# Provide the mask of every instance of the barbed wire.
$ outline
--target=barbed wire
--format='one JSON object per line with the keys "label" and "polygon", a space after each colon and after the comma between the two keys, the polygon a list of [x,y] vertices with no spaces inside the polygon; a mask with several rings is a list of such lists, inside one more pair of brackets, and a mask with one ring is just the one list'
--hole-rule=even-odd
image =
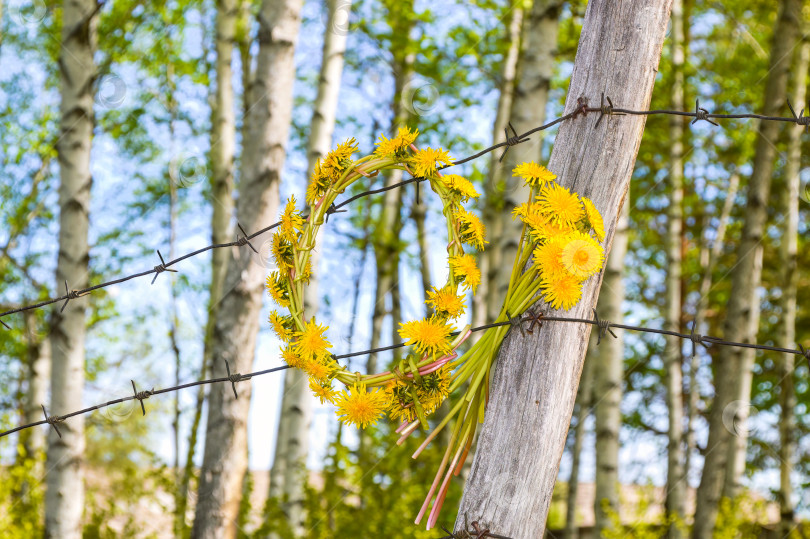
{"label": "barbed wire", "polygon": [[[617,323],[600,318],[594,308],[593,319],[553,316],[546,316],[540,309],[521,317],[474,327],[469,331],[476,332],[498,327],[510,326],[509,333],[516,329],[525,337],[527,333],[532,334],[546,322],[581,323],[598,326],[597,345],[601,344],[601,339],[607,335],[618,338],[612,329],[620,329],[672,336],[692,341],[692,356],[696,354],[698,344],[707,348],[712,345],[730,346],[800,355],[806,358],[810,364],[810,350],[799,344],[797,349],[792,349],[761,344],[734,342],[711,336],[696,334],[693,327],[690,333],[681,333],[674,331]],[[19,431],[47,424],[52,426],[61,438],[57,425],[72,417],[89,413],[110,406],[138,399],[144,416],[146,411],[143,401],[153,396],[207,384],[230,383],[234,394],[237,399],[236,383],[249,380],[256,377],[292,368],[289,364],[246,374],[231,373],[229,362],[225,360],[227,376],[196,381],[166,388],[138,391],[135,382],[131,380],[133,394],[63,415],[49,416],[43,404],[41,405],[45,419],[0,432],[1,438]],[[331,354],[334,361],[406,347],[404,343],[339,355]],[[453,332],[451,336],[456,336],[461,332]]]}
{"label": "barbed wire", "polygon": [[[635,110],[615,107],[610,97],[601,94],[599,107],[588,106],[588,98],[578,98],[576,108],[571,112],[518,135],[510,123],[508,128],[512,130],[512,137],[505,128],[505,141],[491,146],[472,155],[437,168],[441,170],[469,162],[500,148],[505,148],[499,160],[503,158],[510,148],[529,140],[530,135],[550,128],[564,121],[598,111],[599,117],[595,126],[599,126],[605,116],[638,115],[670,115],[693,118],[692,124],[701,121],[707,121],[713,125],[718,126],[712,119],[722,120],[739,119],[754,119],[793,123],[806,129],[810,128],[810,116],[804,116],[804,107],[797,116],[791,102],[787,101],[792,117],[776,117],[751,113],[729,114],[711,113],[700,105],[698,98],[694,112],[661,109],[645,110]],[[63,301],[62,310],[66,307],[69,301],[103,288],[153,274],[152,285],[160,273],[178,271],[170,268],[180,262],[213,249],[247,246],[257,254],[259,253],[249,241],[277,227],[281,223],[277,222],[248,235],[239,223],[237,223],[241,236],[237,233],[237,239],[233,242],[218,244],[212,244],[165,262],[158,249],[157,253],[161,263],[148,270],[140,272],[78,290],[71,290],[65,280],[65,295],[18,307],[0,313],[0,323],[7,329],[12,329],[1,319],[5,316],[43,307]],[[392,185],[359,193],[336,205],[332,204],[326,213],[328,221],[329,215],[346,211],[340,209],[359,199],[414,183],[425,181],[425,177],[414,177]]]}

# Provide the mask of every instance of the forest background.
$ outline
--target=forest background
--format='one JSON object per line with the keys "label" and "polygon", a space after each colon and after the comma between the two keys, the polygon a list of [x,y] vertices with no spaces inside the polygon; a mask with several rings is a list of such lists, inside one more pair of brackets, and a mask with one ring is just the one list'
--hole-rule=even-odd
{"label": "forest background", "polygon": [[[90,285],[157,265],[157,248],[168,258],[237,236],[235,209],[249,171],[245,135],[252,108],[244,90],[261,77],[261,13],[286,13],[293,21],[294,69],[270,73],[276,84],[291,87],[289,135],[265,142],[285,158],[276,162],[279,198],[303,201],[312,162],[340,141],[355,137],[364,155],[401,123],[420,129],[419,144],[444,147],[457,159],[501,140],[508,121],[520,132],[561,115],[586,6],[585,1],[463,2],[219,0],[158,3],[120,0],[90,8],[39,1],[0,4],[0,157],[4,179],[0,186],[0,307],[3,311],[64,293],[55,275],[60,247],[60,153],[70,152],[60,120],[69,43],[65,39],[66,9],[96,10],[87,32],[94,72],[85,91],[92,98],[88,237]],[[627,226],[618,229],[597,312],[613,321],[683,331],[722,336],[750,185],[757,163],[758,139],[765,137],[774,149],[759,281],[748,308],[755,313],[752,342],[790,347],[807,342],[806,244],[809,172],[802,128],[786,123],[771,134],[749,120],[723,122],[721,127],[662,117],[649,117],[627,200]],[[719,350],[674,343],[655,335],[616,332],[621,337],[590,348],[560,474],[559,503],[553,505],[548,527],[574,529],[587,518],[565,509],[576,497],[569,478],[596,485],[591,522],[595,533],[656,533],[692,520],[688,489],[666,502],[670,518],[625,502],[619,484],[667,486],[674,458],[692,489],[701,483]],[[287,372],[255,378],[247,400],[245,449],[231,456],[251,470],[269,470],[269,485],[245,474],[228,495],[238,536],[437,537],[411,525],[430,483],[439,452],[411,462],[412,446],[397,448],[390,424],[365,433],[338,425],[332,407],[316,403]],[[331,218],[321,238],[315,303],[337,354],[398,343],[397,322],[423,317],[425,290],[446,278],[441,207],[424,188],[418,204],[412,185],[394,195],[362,198]],[[150,524],[143,514],[161,514],[178,537],[193,533],[205,445],[208,395],[191,389],[146,401],[147,417],[133,401],[86,416],[82,456],[87,478],[74,485],[87,496],[77,528],[87,536],[165,536],[168,531]],[[713,112],[761,112],[776,105],[778,115],[789,115],[785,97],[802,109],[808,73],[807,6],[802,2],[676,1],[650,107],[689,110],[694,99]],[[216,254],[207,253],[176,265],[177,273],[122,283],[86,296],[81,405],[88,405],[130,395],[130,378],[141,388],[164,387],[210,375],[212,327],[221,298],[231,292]],[[751,354],[750,394],[737,399],[723,427],[733,434],[744,463],[726,477],[731,504],[720,508],[719,528],[743,534],[763,526],[798,534],[795,522],[808,515],[808,362],[767,352]],[[49,307],[2,319],[11,327],[0,334],[0,430],[41,419],[41,403],[53,413],[51,394],[77,388],[51,379],[53,313]],[[512,266],[498,257],[500,239],[515,232],[508,205],[519,186],[509,171],[520,161],[546,162],[554,142],[554,129],[510,149],[503,163],[487,156],[459,167],[483,195],[476,208],[489,229],[490,250],[478,260],[486,276],[465,317],[482,324],[497,314],[499,268]],[[0,440],[4,480],[0,484],[0,532],[25,538],[48,527],[46,515],[47,448],[57,435],[41,427]],[[789,77],[782,96],[766,96],[781,12],[800,12],[800,32],[789,48]],[[269,297],[256,324],[254,371],[280,366],[279,343],[268,325]],[[260,273],[272,270],[269,235],[253,241],[259,254],[239,250]],[[382,219],[395,208],[397,235],[386,234]],[[463,488],[454,483],[445,511],[453,513]],[[681,373],[680,400],[672,400],[673,368]],[[670,417],[681,417],[682,430],[673,446]],[[358,356],[349,366],[364,371],[368,358]],[[763,508],[739,518],[742,503]],[[374,358],[382,365],[395,357],[392,351]],[[383,185],[379,178],[357,188]]]}

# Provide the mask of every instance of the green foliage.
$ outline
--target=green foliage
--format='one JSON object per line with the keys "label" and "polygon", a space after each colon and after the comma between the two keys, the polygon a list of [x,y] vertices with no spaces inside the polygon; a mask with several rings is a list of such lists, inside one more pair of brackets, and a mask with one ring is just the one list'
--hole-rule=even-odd
{"label": "green foliage", "polygon": [[2,472],[3,479],[0,483],[0,536],[11,539],[21,539],[43,535],[44,502],[45,486],[42,480],[42,470],[45,458],[45,454],[33,455],[27,455],[23,446],[20,443],[17,447],[17,459],[13,465],[4,468]]}
{"label": "green foliage", "polygon": [[[420,527],[413,522],[426,496],[442,457],[439,444],[433,444],[414,460],[411,456],[421,441],[412,437],[400,446],[395,443],[397,436],[388,425],[365,428],[362,446],[353,452],[342,442],[343,430],[340,426],[335,440],[330,444],[328,456],[322,473],[323,487],[307,485],[305,507],[307,514],[305,538],[324,539],[336,537],[383,537],[395,539],[416,538],[436,538],[436,532],[424,530],[425,516]],[[261,536],[273,531],[284,539],[293,537],[285,518],[280,501],[271,499],[265,509],[264,524],[256,535]],[[461,493],[460,481],[453,480],[438,523],[452,528]]]}

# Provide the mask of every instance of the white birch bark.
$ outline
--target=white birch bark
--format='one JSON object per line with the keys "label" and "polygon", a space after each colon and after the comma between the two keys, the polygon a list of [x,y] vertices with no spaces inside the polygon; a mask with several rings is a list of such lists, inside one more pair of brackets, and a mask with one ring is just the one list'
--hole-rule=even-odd
{"label": "white birch bark", "polygon": [[[792,348],[796,346],[796,328],[798,273],[797,269],[799,208],[800,194],[801,136],[804,130],[790,125],[785,173],[787,188],[783,193],[784,223],[780,251],[780,265],[783,271],[781,284],[782,294],[780,300],[781,313],[780,334],[777,340],[777,346]],[[781,522],[781,536],[786,537],[795,525],[793,485],[791,479],[796,455],[796,392],[794,376],[795,358],[794,354],[783,354],[779,372],[780,386],[780,419],[779,423],[780,443],[779,457],[780,465],[780,480],[779,495]],[[803,106],[806,96],[807,74],[810,61],[810,42],[805,38],[796,53],[791,101],[798,106]],[[801,28],[806,29],[808,24],[803,24]]]}
{"label": "white birch bark", "polygon": [[[303,509],[309,429],[311,424],[314,399],[309,390],[306,374],[297,369],[285,370],[284,392],[282,399],[280,423],[286,423],[282,429],[280,424],[271,476],[271,488],[276,496],[282,493],[285,501],[282,507],[296,535],[302,535],[305,515]],[[331,148],[346,47],[347,28],[343,25],[351,8],[351,2],[346,0],[327,0],[328,14],[317,95],[314,106],[307,152],[309,177],[319,159],[326,155]],[[319,239],[316,239],[316,246],[311,256],[313,270],[305,294],[304,302],[305,318],[317,315],[319,303],[319,265],[320,257]]]}
{"label": "white birch bark", "polygon": [[[572,411],[591,326],[586,324],[547,323],[543,329],[525,337],[514,331],[502,344],[493,376],[489,404],[473,466],[462,499],[456,529],[462,528],[465,518],[486,524],[493,532],[518,539],[542,537]],[[669,0],[633,0],[619,4],[606,0],[592,0],[588,3],[565,109],[572,112],[581,97],[597,102],[602,91],[626,108],[643,109],[649,105],[669,15]],[[548,164],[564,186],[592,199],[605,220],[608,253],[636,158],[645,121],[643,117],[629,116],[606,118],[596,127],[597,116],[593,114],[562,123]],[[564,315],[589,319],[597,298],[600,280],[593,279],[585,284],[581,301]],[[547,314],[556,312],[544,307]]]}
{"label": "white birch bark", "polygon": [[[615,339],[610,335],[604,335],[594,354],[594,406],[596,441],[596,471],[594,508],[596,536],[601,536],[602,531],[612,528],[608,512],[618,513],[619,509],[619,482],[618,478],[619,452],[619,439],[621,423],[621,409],[624,350],[624,330],[614,329]],[[624,268],[628,242],[628,220],[630,203],[629,194],[624,201],[614,235],[612,248],[605,265],[604,276],[597,304],[597,312],[600,318],[616,321],[623,319],[622,303],[625,297]]]}
{"label": "white birch bark", "polygon": [[[32,310],[23,313],[25,323],[28,358],[28,367],[27,386],[23,424],[32,423],[42,419],[42,410],[40,405],[47,402],[51,369],[51,347],[50,339],[40,337],[37,325],[37,318]],[[39,428],[25,430],[21,433],[20,440],[25,450],[27,458],[33,458],[46,449],[46,442],[47,430]]]}
{"label": "white birch bark", "polygon": [[[708,539],[714,529],[721,495],[734,494],[741,470],[738,455],[742,446],[742,464],[744,465],[744,444],[736,442],[735,436],[744,435],[750,391],[751,358],[746,356],[739,347],[721,347],[717,357],[716,380],[723,382],[715,384],[716,391],[710,417],[710,427],[703,473],[698,491],[693,538]],[[780,127],[774,122],[761,122],[759,127],[752,173],[748,186],[747,205],[741,240],[737,250],[737,262],[733,270],[732,285],[724,327],[723,339],[740,342],[753,342],[756,337],[758,306],[757,292],[762,263],[762,238],[764,231],[770,192],[770,183],[775,153],[774,143]],[[776,25],[762,113],[766,115],[776,115],[782,110],[787,92],[788,71],[799,28],[802,0],[781,0],[778,20]]]}
{"label": "white birch bark", "polygon": [[[505,141],[505,135],[513,102],[523,25],[524,11],[519,4],[513,8],[507,34],[509,46],[502,62],[501,85],[494,123],[492,143],[497,144]],[[502,163],[498,160],[501,154],[492,153],[490,159],[488,179],[484,189],[482,217],[490,241],[500,236],[499,229],[500,194],[498,186],[504,174]],[[489,316],[488,307],[491,287],[498,275],[497,267],[492,261],[494,249],[489,248],[479,255],[478,260],[482,278],[476,294],[473,297],[473,308],[472,323],[473,327],[486,324]],[[472,344],[480,338],[480,333],[474,333],[469,337]],[[512,171],[506,171],[510,176]]]}
{"label": "white birch bark", "polygon": [[[404,189],[392,189],[383,194],[383,207],[371,240],[375,255],[376,271],[375,301],[372,316],[372,327],[370,348],[378,348],[381,340],[383,320],[388,312],[392,314],[392,338],[394,343],[399,342],[396,320],[399,309],[397,292],[400,248],[399,243],[399,232],[402,226],[401,209]],[[389,6],[387,20],[398,40],[392,47],[394,79],[394,93],[392,105],[393,117],[390,136],[395,136],[399,127],[406,126],[409,117],[408,100],[415,97],[408,92],[413,76],[414,53],[408,52],[406,46],[410,41],[410,34],[413,28],[413,0],[408,0],[394,7]],[[392,170],[385,178],[385,187],[402,181],[402,170]],[[369,354],[366,366],[367,372],[377,372],[377,354]],[[390,311],[386,309],[386,297],[390,297],[391,306]]]}
{"label": "white birch bark", "polygon": [[[683,205],[683,140],[684,132],[682,117],[672,116],[670,120],[670,167],[668,179],[670,196],[667,208],[667,230],[666,239],[667,271],[665,285],[664,329],[679,332],[682,313],[681,305]],[[666,513],[668,518],[683,521],[686,490],[687,485],[684,474],[683,401],[682,341],[676,337],[667,336],[665,340],[664,357],[667,407],[669,423],[668,427]],[[682,0],[673,0],[671,20],[671,47],[673,79],[671,94],[671,107],[675,110],[684,110],[684,13]],[[669,527],[669,538],[679,539],[683,536],[682,527],[673,522]]]}
{"label": "white birch bark", "polygon": [[[88,284],[89,245],[88,238],[91,185],[90,160],[94,122],[93,87],[96,71],[93,57],[96,44],[95,0],[66,0],[62,10],[62,41],[59,62],[61,77],[61,111],[60,138],[57,145],[60,174],[59,201],[59,252],[56,273],[56,289],[62,292],[67,281],[70,290],[85,288]],[[45,536],[62,539],[80,538],[82,534],[82,518],[84,506],[84,419],[79,416],[59,425],[61,439],[52,428],[48,435]],[[51,401],[48,414],[61,415],[82,408],[85,376],[85,351],[87,295],[69,301],[62,312],[55,310],[52,318],[51,335],[52,366],[51,377]]]}
{"label": "white birch bark", "polygon": [[[735,172],[730,176],[726,192],[726,196],[719,218],[711,248],[704,247],[709,244],[709,239],[704,234],[699,257],[702,274],[699,298],[695,308],[694,323],[695,333],[700,333],[703,326],[703,320],[707,306],[708,296],[712,286],[713,271],[722,252],[725,239],[725,234],[739,186],[740,178],[739,173]],[[688,404],[688,414],[686,430],[686,451],[684,467],[684,474],[687,478],[691,469],[691,457],[697,446],[695,434],[695,426],[700,398],[700,389],[697,382],[697,375],[700,365],[700,358],[697,353],[690,358],[689,381],[690,386]]]}
{"label": "white birch bark", "polygon": [[585,423],[590,413],[593,400],[593,376],[595,356],[589,354],[596,344],[592,337],[589,353],[585,360],[575,403],[576,423],[574,430],[574,440],[572,450],[572,464],[568,484],[566,510],[566,521],[564,533],[564,539],[575,539],[579,536],[577,524],[577,501],[579,481],[579,473],[582,454],[582,447],[585,435]]}
{"label": "white birch bark", "polygon": [[[227,243],[233,239],[231,224],[234,206],[233,196],[236,137],[232,58],[236,36],[236,22],[241,5],[248,3],[243,0],[220,0],[217,4],[215,37],[216,63],[216,82],[212,101],[210,143],[211,183],[211,238],[213,244]],[[205,379],[211,368],[214,323],[218,316],[229,252],[223,249],[214,249],[211,255],[211,281],[209,285],[208,311],[200,370],[200,377]],[[201,386],[198,390],[183,472],[179,492],[187,494],[191,478],[198,431],[201,420],[206,387]],[[179,514],[185,519],[187,503],[185,495],[180,500]]]}
{"label": "white birch bark", "polygon": [[[545,121],[549,89],[552,77],[557,47],[558,20],[562,4],[561,0],[535,0],[524,22],[522,54],[518,67],[517,81],[509,117],[514,128],[519,134],[540,125]],[[528,141],[509,149],[502,163],[503,179],[503,204],[499,208],[495,229],[490,235],[489,273],[491,277],[488,292],[488,321],[495,320],[500,312],[506,292],[522,229],[522,222],[512,220],[512,210],[527,199],[528,191],[522,179],[512,176],[513,168],[522,162],[533,160],[540,163],[543,136],[539,133]]]}
{"label": "white birch bark", "polygon": [[[301,0],[264,0],[259,13],[259,48],[256,71],[249,93],[250,112],[246,119],[246,132],[237,205],[237,219],[246,231],[253,231],[275,220],[278,208],[280,175],[283,167],[292,109],[292,89],[295,76],[294,53],[300,25]],[[250,402],[250,383],[242,383],[237,385],[240,397],[235,400],[229,383],[212,386],[210,394],[205,447],[194,526],[192,537],[230,538],[235,536],[237,511],[241,500],[243,477],[246,471],[247,420]],[[213,331],[213,377],[226,376],[225,360],[229,360],[231,373],[248,373],[252,368],[259,326],[266,268],[252,257],[249,247],[230,250],[220,313]]]}

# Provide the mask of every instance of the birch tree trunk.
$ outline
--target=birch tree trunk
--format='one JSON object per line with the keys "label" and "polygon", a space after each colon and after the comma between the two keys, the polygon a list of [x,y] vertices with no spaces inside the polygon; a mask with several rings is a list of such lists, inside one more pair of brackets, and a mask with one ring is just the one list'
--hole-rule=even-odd
{"label": "birch tree trunk", "polygon": [[[542,330],[525,336],[513,331],[501,347],[492,381],[490,400],[472,470],[466,486],[456,524],[458,530],[466,518],[484,523],[495,533],[519,539],[542,537],[574,402],[591,325],[548,322]],[[619,4],[606,0],[592,0],[588,3],[565,109],[572,112],[581,97],[597,102],[602,92],[613,97],[618,106],[640,109],[648,108],[669,16],[670,0],[633,0]],[[548,167],[557,174],[561,184],[592,199],[605,220],[607,230],[606,251],[610,250],[619,214],[628,188],[645,121],[640,115],[606,118],[596,127],[597,116],[593,114],[562,123]],[[585,284],[581,301],[564,316],[590,318],[601,283],[595,279]],[[556,312],[544,307],[548,314]]]}
{"label": "birch tree trunk", "polygon": [[[782,316],[777,346],[795,348],[796,329],[798,274],[797,267],[800,186],[801,142],[802,129],[789,126],[789,135],[785,175],[788,187],[783,193],[783,205],[785,214],[780,251],[780,265],[783,271],[780,304]],[[781,520],[781,536],[786,537],[795,525],[793,491],[791,476],[794,466],[796,447],[796,395],[794,375],[794,354],[783,354],[780,366],[780,420],[779,424],[780,442],[779,460],[780,464],[780,481],[779,496]],[[799,106],[805,102],[808,66],[810,62],[810,42],[805,37],[796,54],[793,88],[791,101]],[[806,29],[808,24],[803,24],[801,28]]]}
{"label": "birch tree trunk", "polygon": [[[93,91],[96,70],[93,57],[96,45],[96,2],[92,0],[66,0],[62,6],[62,41],[59,62],[61,78],[61,106],[60,138],[57,146],[60,174],[59,201],[59,251],[56,272],[56,289],[63,292],[66,280],[70,290],[87,288],[89,255],[88,237],[91,183],[90,160],[94,122]],[[84,506],[84,420],[81,415],[59,425],[61,437],[51,428],[48,433],[47,472],[47,487],[45,505],[45,536],[62,539],[80,538],[82,534],[82,517]],[[86,312],[89,302],[85,295],[69,301],[62,311],[54,310],[51,329],[52,370],[51,375],[51,403],[48,414],[61,415],[82,408],[85,376],[85,360]]]}
{"label": "birch tree trunk", "polygon": [[[572,462],[568,485],[566,509],[566,523],[564,533],[564,539],[575,539],[579,536],[576,519],[577,511],[577,502],[579,479],[579,473],[582,449],[585,433],[585,423],[590,413],[590,409],[593,402],[593,375],[595,358],[590,352],[585,360],[575,403],[576,422],[574,434],[574,441],[572,449]],[[595,343],[591,338],[591,351]]]}
{"label": "birch tree trunk", "polygon": [[[518,3],[512,10],[506,38],[510,42],[502,64],[500,93],[493,128],[492,144],[497,144],[505,141],[505,135],[513,102],[524,14],[523,7]],[[491,153],[487,182],[484,191],[482,218],[490,238],[497,238],[501,234],[498,227],[501,202],[499,185],[504,174],[504,170],[497,154]],[[472,326],[477,327],[487,323],[489,314],[488,308],[491,284],[495,282],[498,272],[492,260],[494,249],[487,249],[478,255],[479,268],[483,277],[477,291],[473,298]],[[480,333],[473,333],[469,338],[472,344],[480,338]]]}
{"label": "birch tree trunk", "polygon": [[[243,152],[236,218],[247,231],[255,230],[274,220],[278,207],[280,175],[283,167],[292,109],[292,87],[295,76],[294,53],[300,22],[301,0],[263,0],[259,15],[259,47],[256,74],[249,92],[250,113],[245,120],[247,135]],[[192,537],[235,537],[237,513],[242,493],[242,482],[246,469],[247,422],[250,402],[250,384],[239,384],[240,398],[234,399],[229,384],[212,385],[210,394],[205,447],[194,526]],[[212,342],[214,377],[226,376],[225,360],[229,360],[231,373],[247,373],[252,367],[260,318],[266,268],[254,260],[248,247],[230,249],[220,313],[215,323]]]}
{"label": "birch tree trunk", "polygon": [[[375,300],[372,318],[371,349],[379,347],[381,339],[383,322],[386,315],[386,297],[390,295],[392,320],[392,338],[394,343],[398,342],[396,314],[399,310],[397,305],[399,298],[397,292],[400,248],[399,243],[399,232],[402,226],[401,209],[404,189],[393,189],[385,192],[383,199],[383,206],[376,228],[372,236],[372,244],[375,256],[376,270]],[[387,21],[392,30],[392,45],[394,81],[392,136],[396,135],[397,128],[406,125],[410,116],[406,101],[415,97],[408,92],[413,75],[414,54],[410,50],[410,35],[415,23],[413,8],[413,0],[402,2],[386,2],[387,14]],[[402,171],[394,170],[385,178],[385,187],[402,181]],[[367,361],[367,372],[377,372],[377,354],[370,354]]]}
{"label": "birch tree trunk", "polygon": [[[27,391],[25,401],[25,409],[23,423],[26,424],[38,421],[42,418],[41,404],[47,402],[51,368],[51,344],[48,338],[38,337],[37,318],[33,310],[23,312],[25,325],[28,356],[28,362]],[[40,452],[46,450],[46,441],[47,431],[43,429],[28,429],[20,433],[20,442],[25,450],[26,458],[37,458]]]}
{"label": "birch tree trunk", "polygon": [[[518,68],[518,76],[510,113],[510,121],[519,134],[543,124],[557,47],[558,18],[562,5],[561,0],[535,0],[524,23],[523,36],[524,47]],[[513,168],[524,161],[541,160],[542,135],[536,135],[528,141],[509,149],[503,161],[503,203],[499,208],[494,230],[490,233],[489,262],[490,281],[488,293],[488,321],[495,320],[500,312],[506,292],[522,229],[522,222],[512,219],[512,210],[518,205],[526,201],[529,192],[522,179],[511,176]]]}
{"label": "birch tree trunk", "polygon": [[[615,339],[608,335],[603,336],[601,344],[594,350],[594,402],[596,445],[596,474],[594,507],[595,523],[594,532],[598,538],[603,531],[611,528],[609,512],[619,513],[618,453],[621,422],[621,407],[624,351],[623,330],[614,329]],[[622,303],[625,297],[624,276],[624,262],[627,254],[628,234],[629,194],[624,201],[616,227],[612,248],[606,262],[597,308],[600,318],[616,321],[623,319]]]}
{"label": "birch tree trunk", "polygon": [[[667,208],[667,231],[666,238],[667,270],[665,288],[664,329],[679,332],[682,315],[681,301],[682,297],[682,271],[683,193],[683,143],[684,131],[682,117],[672,116],[670,120],[670,167],[668,179],[670,196]],[[664,354],[666,393],[669,424],[668,428],[666,517],[683,522],[686,490],[687,485],[684,474],[683,397],[683,379],[681,341],[678,337],[666,336]],[[671,94],[671,105],[673,110],[684,110],[684,17],[682,0],[673,0],[671,20],[671,46],[673,79]],[[674,521],[669,524],[669,538],[676,539],[683,537],[681,527]]]}
{"label": "birch tree trunk", "polygon": [[[703,235],[699,257],[702,274],[699,297],[695,310],[693,325],[696,333],[702,332],[703,320],[707,306],[709,293],[712,287],[712,276],[718,259],[722,253],[726,230],[739,187],[740,177],[736,171],[731,174],[726,192],[726,197],[718,219],[718,223],[710,249],[704,246],[709,244],[709,238]],[[688,478],[691,467],[691,456],[697,447],[694,427],[699,410],[700,390],[697,380],[697,375],[700,363],[699,355],[695,354],[690,358],[688,414],[686,430],[686,452],[684,466],[684,476]]]}
{"label": "birch tree trunk", "polygon": [[[729,468],[729,461],[735,462],[741,444],[734,443],[733,436],[744,434],[748,407],[733,401],[748,401],[750,393],[750,375],[751,365],[741,349],[733,347],[720,347],[717,359],[716,380],[723,382],[715,384],[716,392],[711,411],[709,436],[703,474],[698,491],[693,538],[708,539],[714,529],[721,494],[733,494],[740,468],[736,466]],[[775,122],[761,122],[758,133],[752,175],[749,181],[746,208],[741,240],[737,250],[737,262],[733,270],[732,285],[724,327],[724,339],[733,341],[754,342],[758,320],[751,316],[758,312],[757,290],[762,263],[762,249],[761,240],[764,232],[775,151],[774,145],[779,127]],[[775,115],[781,112],[787,92],[787,82],[792,50],[798,34],[802,0],[782,0],[775,31],[762,114]],[[729,418],[733,424],[728,429]]]}
{"label": "birch tree trunk", "polygon": [[[303,509],[309,431],[312,419],[313,397],[309,391],[306,373],[297,369],[285,370],[284,391],[282,399],[280,425],[271,475],[271,492],[276,496],[283,495],[284,502],[282,508],[295,533],[300,536],[304,531],[303,527],[305,516]],[[307,153],[309,178],[318,160],[328,153],[331,148],[346,47],[347,24],[351,3],[345,0],[327,0],[328,16],[323,48],[318,89],[311,122]],[[320,250],[316,241],[316,248],[312,251],[311,260],[313,269],[304,299],[305,319],[317,314],[319,303],[319,272]]]}
{"label": "birch tree trunk", "polygon": [[[215,38],[216,60],[216,85],[213,98],[210,140],[211,186],[211,234],[212,244],[228,243],[232,237],[231,219],[233,215],[234,166],[236,142],[235,105],[232,77],[232,61],[239,4],[244,4],[244,0],[218,0],[217,5]],[[211,281],[209,287],[208,311],[200,370],[200,378],[206,378],[211,369],[213,330],[221,305],[225,272],[228,261],[228,252],[223,249],[214,249],[211,253]],[[179,491],[185,495],[181,497],[178,512],[184,520],[183,525],[185,530],[185,517],[187,506],[187,495],[193,471],[198,431],[201,420],[206,387],[200,386],[197,393],[195,411],[190,432],[181,485]],[[243,64],[242,69],[250,69]]]}

